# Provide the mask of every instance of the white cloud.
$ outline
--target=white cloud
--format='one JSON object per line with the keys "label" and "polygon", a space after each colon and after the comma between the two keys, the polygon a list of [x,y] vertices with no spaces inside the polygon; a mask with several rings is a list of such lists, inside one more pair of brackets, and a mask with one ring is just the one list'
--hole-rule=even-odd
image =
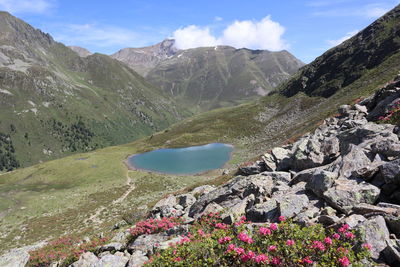
{"label": "white cloud", "polygon": [[140,45],[140,41],[137,40],[144,40],[139,35],[132,31],[125,29],[117,27],[104,25],[92,24],[70,24],[68,25],[61,26],[58,28],[59,32],[55,36],[56,40],[66,43],[68,45],[82,45],[86,46],[107,47],[118,45],[127,46],[131,45],[136,43]]}
{"label": "white cloud", "polygon": [[0,0],[0,9],[6,11],[7,11],[13,14],[22,13],[31,13],[42,14],[47,12],[51,10],[54,6],[54,2],[50,0]]}
{"label": "white cloud", "polygon": [[194,25],[178,29],[173,33],[173,37],[176,41],[176,47],[180,49],[184,49],[208,46],[223,45],[228,45],[237,48],[266,49],[274,51],[280,50],[288,48],[288,44],[281,38],[286,29],[277,22],[271,20],[270,16],[268,16],[259,21],[253,21],[249,20],[241,21],[235,21],[224,29],[221,36],[215,36],[210,33],[210,29],[207,27],[202,27]]}
{"label": "white cloud", "polygon": [[175,46],[179,49],[186,49],[199,47],[220,45],[219,40],[210,34],[210,29],[207,27],[200,27],[195,25],[191,25],[184,28],[180,28],[173,33],[173,37],[176,41]]}
{"label": "white cloud", "polygon": [[332,47],[336,46],[347,40],[353,36],[358,33],[358,30],[356,30],[354,31],[348,32],[346,35],[338,39],[334,40],[327,40],[326,42]]}
{"label": "white cloud", "polygon": [[218,22],[223,20],[223,18],[218,16],[217,15],[214,19],[214,21],[217,21]]}

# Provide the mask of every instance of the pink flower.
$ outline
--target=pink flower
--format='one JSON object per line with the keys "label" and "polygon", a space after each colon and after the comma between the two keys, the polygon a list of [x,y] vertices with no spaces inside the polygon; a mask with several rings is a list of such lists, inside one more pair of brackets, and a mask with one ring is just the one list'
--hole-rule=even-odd
{"label": "pink flower", "polygon": [[362,245],[365,249],[370,250],[372,249],[372,245],[368,243],[365,243]]}
{"label": "pink flower", "polygon": [[181,257],[178,257],[174,258],[175,263],[176,262],[178,262],[182,261],[182,258]]}
{"label": "pink flower", "polygon": [[249,252],[248,250],[248,253],[241,256],[241,260],[244,262],[248,262],[247,261],[252,259],[255,258],[256,254],[255,256],[255,253],[250,250]]}
{"label": "pink flower", "polygon": [[339,259],[339,264],[344,267],[346,267],[350,265],[350,262],[348,258],[347,257],[343,257]]}
{"label": "pink flower", "polygon": [[235,245],[233,244],[229,244],[226,252],[228,253],[234,250],[235,249]]}
{"label": "pink flower", "polygon": [[345,235],[346,238],[350,239],[354,239],[355,237],[355,235],[354,234],[350,232],[346,232]]}
{"label": "pink flower", "polygon": [[310,256],[308,256],[306,257],[302,260],[302,263],[311,264],[314,262],[308,257]]}
{"label": "pink flower", "polygon": [[214,226],[217,228],[222,229],[228,229],[229,226],[226,224],[222,223],[218,223]]}
{"label": "pink flower", "polygon": [[281,259],[277,257],[274,257],[272,260],[272,264],[277,265],[279,265],[281,263]]}
{"label": "pink flower", "polygon": [[274,223],[272,223],[269,228],[270,228],[270,230],[274,231],[278,229],[277,225]]}
{"label": "pink flower", "polygon": [[287,221],[286,220],[285,216],[279,216],[278,220],[281,222]]}
{"label": "pink flower", "polygon": [[205,236],[205,234],[203,230],[201,229],[200,229],[197,231],[200,236],[203,237]]}
{"label": "pink flower", "polygon": [[313,248],[315,248],[321,251],[325,251],[326,248],[325,247],[323,243],[319,241],[314,241],[312,247]]}
{"label": "pink flower", "polygon": [[223,237],[218,240],[218,243],[221,244],[228,242],[232,240],[232,238],[228,236],[224,237]]}
{"label": "pink flower", "polygon": [[327,236],[324,240],[325,244],[330,245],[332,245],[332,239],[328,237]]}
{"label": "pink flower", "polygon": [[239,255],[246,253],[245,252],[245,250],[243,248],[237,247],[233,249],[235,250],[234,251]]}
{"label": "pink flower", "polygon": [[265,254],[261,254],[257,256],[256,256],[254,260],[255,260],[256,263],[268,263],[269,261],[268,255],[267,257]]}
{"label": "pink flower", "polygon": [[272,252],[276,251],[277,247],[273,245],[271,245],[270,247],[269,245],[268,251]]}
{"label": "pink flower", "polygon": [[293,240],[287,240],[286,245],[291,246],[295,244],[295,241]]}
{"label": "pink flower", "polygon": [[259,229],[260,234],[263,235],[271,235],[271,230],[269,228],[261,227]]}
{"label": "pink flower", "polygon": [[349,228],[349,225],[348,224],[344,224],[343,226],[342,224],[342,228],[341,226],[338,231],[341,233],[345,233]]}
{"label": "pink flower", "polygon": [[340,238],[340,235],[336,233],[332,235],[333,238],[337,240],[341,239]]}
{"label": "pink flower", "polygon": [[238,239],[246,243],[250,244],[254,242],[252,238],[247,235],[247,234],[243,232],[238,234]]}

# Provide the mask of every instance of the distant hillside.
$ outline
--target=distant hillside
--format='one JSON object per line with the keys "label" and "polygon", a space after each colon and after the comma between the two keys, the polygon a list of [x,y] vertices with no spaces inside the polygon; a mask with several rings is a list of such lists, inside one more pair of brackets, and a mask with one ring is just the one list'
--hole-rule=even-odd
{"label": "distant hillside", "polygon": [[10,170],[20,165],[25,166],[55,158],[74,152],[87,151],[100,147],[128,142],[166,127],[171,123],[181,118],[181,113],[174,101],[162,91],[146,82],[142,77],[124,64],[105,55],[97,54],[87,56],[83,58],[69,48],[55,41],[48,35],[5,12],[0,12],[0,145],[6,144],[0,148],[0,170]]}
{"label": "distant hillside", "polygon": [[126,48],[111,56],[125,63],[138,72],[144,74],[147,80],[153,84],[160,87],[174,98],[190,107],[195,111],[202,111],[225,106],[230,106],[260,96],[264,96],[279,84],[287,79],[304,64],[287,51],[273,52],[262,50],[237,49],[227,46],[222,46],[181,50],[173,49],[174,40],[167,40],[159,44],[145,48]]}

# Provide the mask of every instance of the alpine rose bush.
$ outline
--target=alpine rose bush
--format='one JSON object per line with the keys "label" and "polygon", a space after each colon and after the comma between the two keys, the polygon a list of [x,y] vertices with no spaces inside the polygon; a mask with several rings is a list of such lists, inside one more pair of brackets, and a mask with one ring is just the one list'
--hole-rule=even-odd
{"label": "alpine rose bush", "polygon": [[283,217],[279,218],[280,224],[272,224],[254,225],[247,221],[245,217],[240,218],[239,222],[232,225],[223,224],[218,213],[215,213],[201,218],[192,226],[186,242],[180,242],[156,254],[147,262],[145,266],[353,266],[364,266],[370,258],[371,245],[360,242],[360,238],[346,225],[341,226],[338,231],[324,229],[322,225],[303,227]]}

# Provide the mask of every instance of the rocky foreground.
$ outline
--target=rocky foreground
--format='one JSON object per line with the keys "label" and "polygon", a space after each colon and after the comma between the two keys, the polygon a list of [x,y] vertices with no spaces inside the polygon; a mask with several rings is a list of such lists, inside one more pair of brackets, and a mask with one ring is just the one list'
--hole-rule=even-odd
{"label": "rocky foreground", "polygon": [[[104,246],[95,253],[88,252],[82,254],[79,260],[70,266],[76,267],[97,266],[141,266],[155,253],[183,239],[188,232],[193,222],[205,214],[221,212],[224,224],[232,224],[243,215],[254,224],[276,222],[283,216],[305,226],[320,223],[325,227],[334,228],[344,224],[362,233],[363,242],[372,245],[372,260],[382,265],[400,266],[400,128],[394,125],[383,123],[393,112],[400,100],[400,77],[388,84],[374,95],[353,106],[344,105],[340,107],[338,116],[326,119],[313,133],[306,134],[293,144],[274,148],[253,165],[239,168],[238,175],[227,183],[218,187],[210,186],[201,186],[186,194],[170,196],[158,202],[148,216],[155,219],[181,217],[184,222],[170,229],[153,234],[142,234],[130,239],[131,234],[128,230],[117,234],[110,244]],[[14,253],[2,257],[3,263],[10,263],[17,258]],[[25,266],[27,259],[26,254],[18,264],[8,266]]]}

